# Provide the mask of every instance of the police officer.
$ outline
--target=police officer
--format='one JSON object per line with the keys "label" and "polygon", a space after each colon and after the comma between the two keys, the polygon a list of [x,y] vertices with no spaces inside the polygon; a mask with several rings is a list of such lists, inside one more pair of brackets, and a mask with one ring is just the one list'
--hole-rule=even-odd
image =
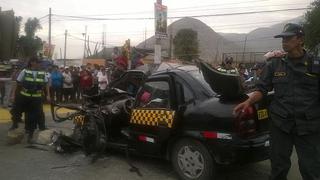
{"label": "police officer", "polygon": [[300,172],[304,180],[320,180],[320,112],[319,89],[319,60],[311,56],[303,49],[304,41],[304,33],[303,29],[300,25],[289,23],[284,26],[283,32],[274,38],[282,38],[282,48],[288,53],[283,57],[275,57],[270,59],[264,68],[260,78],[256,85],[256,89],[247,100],[234,108],[234,114],[240,113],[249,106],[262,99],[270,91],[274,89],[274,97],[269,108],[269,114],[271,118],[271,180],[285,180],[291,165],[290,158],[294,145],[298,156]]}
{"label": "police officer", "polygon": [[226,57],[226,59],[222,62],[221,66],[217,68],[217,70],[223,73],[232,74],[236,74],[238,73],[235,67],[233,67],[233,58],[231,57]]}
{"label": "police officer", "polygon": [[12,119],[13,123],[17,123],[16,117],[23,112],[25,112],[25,129],[28,136],[28,140],[27,138],[28,144],[32,142],[33,133],[37,125],[37,121],[41,120],[42,116],[42,99],[44,86],[47,93],[47,99],[49,102],[50,98],[49,89],[47,85],[48,80],[45,74],[45,72],[40,70],[40,66],[39,61],[37,57],[32,57],[29,61],[27,68],[21,71],[17,78],[17,87],[18,89],[15,101],[15,107],[12,111]]}

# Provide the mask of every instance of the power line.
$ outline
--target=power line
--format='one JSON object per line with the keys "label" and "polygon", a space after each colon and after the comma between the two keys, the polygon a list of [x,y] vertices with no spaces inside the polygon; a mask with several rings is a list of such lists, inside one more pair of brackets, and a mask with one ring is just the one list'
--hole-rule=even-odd
{"label": "power line", "polygon": [[[90,40],[89,41],[76,36],[74,36],[70,34],[68,34],[68,36],[74,39],[84,41],[88,41],[88,42],[93,44],[102,43],[98,41],[94,41]],[[112,44],[104,43],[111,46],[115,46],[116,45]]]}
{"label": "power line", "polygon": [[[201,8],[207,8],[213,6],[215,6],[213,7],[229,5],[244,4],[259,2],[268,1],[270,0],[254,0],[250,1],[241,2],[233,3],[229,3],[211,4],[199,6],[193,6],[189,7],[177,8],[170,9],[170,12],[175,12],[177,10],[181,10]],[[139,14],[152,13],[155,11],[140,11],[136,12],[131,12],[115,13],[103,14],[79,15],[80,16],[103,16],[120,15],[126,15]]]}
{"label": "power line", "polygon": [[250,25],[254,24],[252,25],[259,24],[272,23],[283,22],[279,20],[276,21],[264,21],[260,22],[248,23],[242,23],[234,24],[220,25],[214,26],[216,25],[212,26],[209,27],[217,27],[219,28],[220,27],[234,27],[234,26],[238,27],[239,26]]}
{"label": "power line", "polygon": [[[168,17],[168,19],[176,19],[188,17],[193,18],[210,17],[225,16],[244,15],[254,14],[267,13],[279,12],[288,11],[293,11],[306,10],[311,8],[289,8],[287,9],[268,10],[258,11],[252,11],[242,12],[228,13],[208,14],[201,15],[183,16],[176,16]],[[154,17],[143,18],[139,17],[133,18],[95,18],[91,17],[75,16],[71,16],[54,14],[52,15],[57,17],[64,18],[70,18],[68,19],[63,19],[68,21],[91,20],[95,21],[108,20],[154,20]]]}
{"label": "power line", "polygon": [[[180,8],[170,9],[170,12],[184,12],[201,11],[216,10],[235,9],[243,8],[260,7],[265,7],[266,5],[255,6],[251,6],[233,7],[223,8],[205,9],[195,9],[198,8],[207,8],[211,6],[217,7],[218,4],[218,6],[220,5],[224,6],[226,5],[245,4],[251,3],[254,2],[270,1],[268,0],[261,0],[257,1],[250,1],[234,3],[215,4],[199,6],[190,7]],[[143,14],[146,13],[152,13],[155,11],[140,11],[138,12],[134,12],[116,13],[103,14],[85,15],[77,15],[80,16],[86,17],[95,16],[103,16],[122,15]],[[288,4],[284,4],[268,5],[268,7],[281,6],[303,5],[308,5],[304,3],[290,3]],[[44,16],[37,19],[41,20],[49,16],[48,14]],[[192,9],[190,10],[185,10],[187,9]],[[66,16],[68,15],[64,15],[62,16]]]}
{"label": "power line", "polygon": [[[284,21],[276,20],[278,21],[265,21],[250,23],[239,23],[235,24],[219,25],[212,25],[214,26],[207,25],[212,28],[214,29],[212,30],[217,30],[213,28],[230,27],[238,27],[251,25],[262,24],[273,23],[279,23]],[[127,31],[119,32],[114,31],[109,32],[109,31],[106,33],[113,35],[136,35],[134,34],[138,35],[144,32],[146,31]],[[101,32],[92,32],[90,33],[87,34],[94,35],[101,35]],[[73,34],[83,35],[83,32],[73,32]],[[154,30],[150,30],[148,31],[145,32],[151,33],[154,33]],[[249,27],[253,27],[255,26],[251,26]]]}
{"label": "power line", "polygon": [[[255,8],[266,7],[266,5],[264,5],[258,6],[255,5],[251,6],[245,6],[235,7],[221,8],[205,9],[199,9],[184,11],[186,10],[182,11],[173,11],[176,12],[189,12],[187,13],[192,12],[204,11],[221,10],[228,10],[237,9],[246,8],[250,8],[254,7]],[[290,6],[305,5],[307,6],[307,4],[303,3],[297,3],[293,4],[284,4],[272,5],[268,5],[268,7]],[[170,13],[172,12],[171,10]]]}
{"label": "power line", "polygon": [[48,14],[44,16],[37,19],[39,20],[43,19],[49,16]]}
{"label": "power line", "polygon": [[38,23],[42,25],[43,24],[45,24],[49,22],[49,20],[45,20],[41,22]]}
{"label": "power line", "polygon": [[[242,12],[232,13],[213,14],[203,15],[188,16],[186,17],[191,17],[195,18],[200,17],[208,17],[221,16],[225,16],[242,15],[254,14],[265,13],[279,12],[286,11],[293,11],[302,10],[311,9],[309,8],[288,8],[290,9],[285,9],[271,10],[255,11]],[[175,19],[180,18],[184,18],[180,16],[176,16],[178,17],[169,17]]]}
{"label": "power line", "polygon": [[188,9],[192,9],[206,7],[214,6],[216,7],[218,5],[223,5],[221,6],[227,5],[231,5],[242,4],[253,3],[257,2],[270,1],[268,0],[259,0],[257,1],[253,0],[251,1],[240,2],[232,3],[228,3],[214,4],[208,5],[198,6],[188,7],[173,9],[173,10]]}

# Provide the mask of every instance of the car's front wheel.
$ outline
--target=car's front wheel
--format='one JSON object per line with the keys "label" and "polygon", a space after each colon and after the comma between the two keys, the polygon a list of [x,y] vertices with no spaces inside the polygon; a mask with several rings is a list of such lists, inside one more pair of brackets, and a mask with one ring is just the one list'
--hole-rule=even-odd
{"label": "car's front wheel", "polygon": [[201,142],[191,139],[183,139],[174,144],[172,150],[171,159],[173,166],[175,170],[179,175],[181,179],[190,180],[213,180],[215,176],[215,164],[212,157],[206,148]]}

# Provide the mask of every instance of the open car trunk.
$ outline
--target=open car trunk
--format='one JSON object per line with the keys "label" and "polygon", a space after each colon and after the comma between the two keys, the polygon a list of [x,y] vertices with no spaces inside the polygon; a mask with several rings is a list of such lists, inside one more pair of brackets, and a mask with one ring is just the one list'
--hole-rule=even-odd
{"label": "open car trunk", "polygon": [[[203,74],[205,80],[209,85],[213,91],[220,95],[220,99],[228,103],[233,103],[237,104],[242,102],[248,98],[248,96],[245,92],[239,74],[229,74],[220,72],[209,65],[200,61],[200,67]],[[253,116],[257,127],[256,128],[258,134],[265,133],[269,131],[269,122],[268,107],[271,101],[273,95],[271,92],[268,97],[257,103],[252,107],[254,111],[254,115]]]}
{"label": "open car trunk", "polygon": [[212,89],[213,91],[227,99],[236,99],[244,95],[244,89],[241,82],[240,77],[238,74],[231,74],[219,72],[219,71],[211,67],[207,64],[202,62],[200,62],[200,67],[202,72],[205,79]]}

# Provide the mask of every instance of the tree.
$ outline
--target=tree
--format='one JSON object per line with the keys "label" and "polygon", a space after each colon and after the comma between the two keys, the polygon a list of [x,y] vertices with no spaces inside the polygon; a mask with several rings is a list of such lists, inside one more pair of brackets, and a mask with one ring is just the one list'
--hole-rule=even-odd
{"label": "tree", "polygon": [[0,59],[3,60],[7,60],[11,59],[15,57],[17,44],[17,40],[19,36],[19,26],[22,18],[20,17],[14,16],[14,11],[12,10],[10,11],[5,12],[7,13],[1,13],[0,11]]}
{"label": "tree", "polygon": [[15,16],[15,30],[14,28],[15,34],[15,42],[13,47],[14,51],[13,56],[15,58],[17,58],[19,52],[18,51],[18,46],[17,48],[18,44],[17,46],[19,40],[20,32],[21,23],[23,18],[21,16],[17,16],[16,18]]}
{"label": "tree", "polygon": [[21,55],[24,57],[30,57],[36,55],[38,51],[42,48],[42,41],[39,37],[35,36],[35,33],[42,28],[37,18],[29,18],[25,24],[25,26],[24,30],[26,35],[21,36],[18,41],[18,45],[20,50]]}
{"label": "tree", "polygon": [[199,45],[197,36],[197,32],[192,30],[193,29],[180,29],[174,38],[173,40],[174,48],[174,55],[180,59],[191,62],[194,59],[199,57]]}
{"label": "tree", "polygon": [[305,30],[306,35],[305,38],[305,44],[307,48],[313,51],[314,51],[318,44],[319,46],[320,42],[320,0],[316,0],[311,4],[311,8],[305,15],[305,21],[303,25]]}

